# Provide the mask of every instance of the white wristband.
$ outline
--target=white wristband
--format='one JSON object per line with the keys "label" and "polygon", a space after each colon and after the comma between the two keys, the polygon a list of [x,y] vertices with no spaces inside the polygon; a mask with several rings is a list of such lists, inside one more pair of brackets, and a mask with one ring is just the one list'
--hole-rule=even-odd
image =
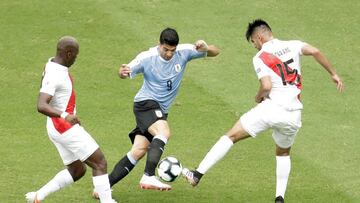
{"label": "white wristband", "polygon": [[62,113],[61,113],[60,117],[64,119],[66,118],[66,116],[70,113],[64,112]]}

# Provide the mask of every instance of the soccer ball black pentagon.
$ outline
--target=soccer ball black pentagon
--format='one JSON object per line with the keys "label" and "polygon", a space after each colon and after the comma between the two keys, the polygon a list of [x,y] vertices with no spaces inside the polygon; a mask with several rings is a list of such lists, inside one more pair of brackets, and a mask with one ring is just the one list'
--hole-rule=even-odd
{"label": "soccer ball black pentagon", "polygon": [[175,180],[181,173],[182,169],[182,166],[180,162],[177,158],[169,156],[160,161],[157,168],[158,176],[163,180],[167,182],[171,182]]}

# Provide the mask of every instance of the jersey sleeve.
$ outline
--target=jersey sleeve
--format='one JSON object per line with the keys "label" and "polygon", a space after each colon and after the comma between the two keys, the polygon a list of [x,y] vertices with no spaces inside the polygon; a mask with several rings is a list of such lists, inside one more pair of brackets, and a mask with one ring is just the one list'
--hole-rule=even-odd
{"label": "jersey sleeve", "polygon": [[263,78],[262,77],[270,75],[269,70],[269,69],[258,56],[255,56],[253,59],[253,65],[258,78],[259,79]]}
{"label": "jersey sleeve", "polygon": [[142,73],[143,73],[144,69],[143,64],[144,56],[143,58],[144,54],[142,53],[141,53],[127,65],[131,69],[130,78],[134,78],[137,74]]}
{"label": "jersey sleeve", "polygon": [[57,84],[58,83],[56,77],[55,77],[51,74],[46,74],[46,72],[44,72],[41,84],[40,92],[48,94],[52,96],[54,96],[56,90]]}
{"label": "jersey sleeve", "polygon": [[306,45],[308,44],[304,42],[299,40],[295,40],[291,41],[291,43],[292,49],[297,50],[297,52],[300,54],[298,55],[303,55],[302,50],[302,48]]}
{"label": "jersey sleeve", "polygon": [[182,44],[178,46],[178,50],[184,54],[186,59],[189,61],[194,59],[206,57],[207,56],[207,52],[201,52],[196,50],[194,45],[192,44]]}

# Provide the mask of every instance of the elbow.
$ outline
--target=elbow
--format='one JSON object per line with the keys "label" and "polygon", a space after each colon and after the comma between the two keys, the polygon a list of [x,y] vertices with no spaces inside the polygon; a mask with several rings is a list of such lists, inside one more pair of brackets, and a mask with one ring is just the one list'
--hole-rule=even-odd
{"label": "elbow", "polygon": [[213,56],[216,56],[220,54],[220,51],[216,46],[213,52]]}
{"label": "elbow", "polygon": [[265,97],[268,97],[271,91],[272,85],[270,84],[271,85],[266,85],[262,87],[262,91],[263,91]]}
{"label": "elbow", "polygon": [[221,52],[217,51],[213,51],[215,52],[208,52],[207,55],[209,57],[215,57],[216,56]]}
{"label": "elbow", "polygon": [[43,113],[45,110],[45,109],[44,105],[38,104],[37,106],[37,110],[39,113]]}
{"label": "elbow", "polygon": [[317,56],[321,54],[321,51],[319,49],[315,48],[313,48],[310,53],[312,56]]}
{"label": "elbow", "polygon": [[272,88],[272,83],[270,82],[266,82],[268,83],[263,83],[262,86],[262,90],[265,92],[270,92]]}
{"label": "elbow", "polygon": [[271,88],[265,88],[266,89],[263,89],[264,94],[267,98],[268,97],[271,91]]}
{"label": "elbow", "polygon": [[272,86],[271,82],[269,85],[268,83],[265,87],[266,91],[271,91],[272,87]]}
{"label": "elbow", "polygon": [[207,56],[212,57],[214,57],[220,54],[220,52],[219,48],[215,47],[217,46],[211,45],[209,47],[209,51],[207,52]]}

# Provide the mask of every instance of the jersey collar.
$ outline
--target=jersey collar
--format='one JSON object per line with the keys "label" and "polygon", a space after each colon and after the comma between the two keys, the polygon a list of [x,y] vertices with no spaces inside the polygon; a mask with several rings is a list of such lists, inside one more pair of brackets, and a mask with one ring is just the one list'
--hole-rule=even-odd
{"label": "jersey collar", "polygon": [[277,38],[274,38],[268,41],[263,44],[263,47],[266,46],[273,44],[279,41]]}
{"label": "jersey collar", "polygon": [[62,65],[54,62],[51,60],[55,59],[53,57],[49,59],[48,62],[52,67],[52,68],[56,68],[55,69],[63,71],[68,72],[68,67]]}

